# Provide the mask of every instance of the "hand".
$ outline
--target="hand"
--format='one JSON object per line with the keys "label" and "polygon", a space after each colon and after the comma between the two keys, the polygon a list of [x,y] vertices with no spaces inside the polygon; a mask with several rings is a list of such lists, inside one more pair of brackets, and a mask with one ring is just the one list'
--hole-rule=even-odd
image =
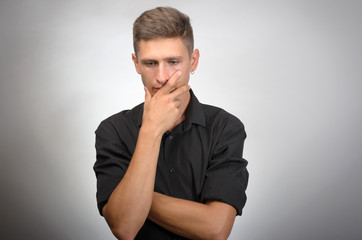
{"label": "hand", "polygon": [[164,134],[168,130],[173,127],[176,121],[182,116],[184,108],[179,108],[183,103],[180,98],[181,95],[189,91],[190,87],[186,84],[182,86],[177,87],[177,83],[180,79],[181,73],[180,71],[176,71],[170,78],[162,88],[152,97],[148,89],[145,86],[145,98],[143,118],[143,126],[153,130],[157,131],[157,134]]}

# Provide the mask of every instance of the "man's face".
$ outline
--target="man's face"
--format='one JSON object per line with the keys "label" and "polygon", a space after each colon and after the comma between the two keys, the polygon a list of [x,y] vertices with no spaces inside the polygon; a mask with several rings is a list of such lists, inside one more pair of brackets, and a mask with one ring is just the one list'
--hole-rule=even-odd
{"label": "man's face", "polygon": [[189,81],[191,71],[195,71],[198,63],[199,53],[197,49],[190,56],[186,47],[180,38],[162,38],[158,39],[154,39],[146,41],[142,40],[140,42],[137,57],[134,53],[132,57],[137,71],[141,76],[143,84],[148,88],[152,96],[170,79],[170,77],[178,71],[181,71],[181,75],[177,83],[177,87],[187,84]]}

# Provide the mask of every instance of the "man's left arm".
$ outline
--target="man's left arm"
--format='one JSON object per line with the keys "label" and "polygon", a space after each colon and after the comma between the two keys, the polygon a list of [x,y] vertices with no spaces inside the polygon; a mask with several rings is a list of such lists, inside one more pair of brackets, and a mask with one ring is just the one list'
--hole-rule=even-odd
{"label": "man's left arm", "polygon": [[151,210],[148,217],[151,221],[176,234],[191,239],[227,239],[232,229],[236,214],[236,209],[230,205],[219,201],[207,201],[205,204],[171,197],[155,192],[154,192]]}
{"label": "man's left arm", "polygon": [[246,136],[243,124],[235,117],[231,115],[225,121],[219,129],[222,129],[221,134],[215,138],[216,144],[212,154],[206,174],[200,201],[201,203],[170,197],[159,193],[154,193],[150,212],[148,218],[168,230],[181,236],[192,239],[227,239],[231,231],[236,215],[241,215],[242,209],[245,205],[246,199],[245,191],[248,183],[248,171],[246,170],[247,162],[243,157],[243,147]]}

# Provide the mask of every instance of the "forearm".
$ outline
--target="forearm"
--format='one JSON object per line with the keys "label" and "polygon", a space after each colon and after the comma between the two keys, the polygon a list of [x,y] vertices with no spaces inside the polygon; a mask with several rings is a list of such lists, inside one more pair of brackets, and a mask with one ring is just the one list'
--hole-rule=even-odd
{"label": "forearm", "polygon": [[174,233],[187,238],[194,239],[226,239],[229,235],[232,228],[236,213],[236,210],[227,204],[218,202],[211,202],[204,204],[195,202],[166,196],[158,193],[154,193],[150,212],[148,218],[152,221]]}
{"label": "forearm", "polygon": [[147,129],[141,128],[134,154],[127,170],[123,178],[111,195],[106,205],[103,209],[103,213],[112,231],[117,238],[134,238],[146,219],[150,209],[152,200],[157,162],[160,147],[161,137],[155,134]]}
{"label": "forearm", "polygon": [[189,94],[189,85],[184,85],[178,88],[176,83],[181,74],[179,72],[171,77],[153,97],[145,86],[145,99],[141,126],[136,146],[132,158],[125,174],[120,182],[112,193],[107,203],[103,209],[103,214],[112,231],[117,238],[126,239],[133,239],[136,235],[144,223],[149,213],[152,201],[156,173],[157,163],[162,136],[166,131],[172,128],[181,117],[187,106],[187,100],[181,101],[181,95]]}

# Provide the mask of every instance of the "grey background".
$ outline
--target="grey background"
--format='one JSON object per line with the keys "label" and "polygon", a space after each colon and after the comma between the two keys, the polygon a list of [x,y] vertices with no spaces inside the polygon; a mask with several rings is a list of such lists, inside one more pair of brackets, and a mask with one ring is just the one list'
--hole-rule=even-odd
{"label": "grey background", "polygon": [[113,239],[104,219],[98,215],[95,198],[95,178],[92,168],[95,159],[94,132],[100,121],[112,114],[142,102],[144,94],[141,82],[131,62],[132,44],[132,23],[142,11],[161,5],[169,5],[180,9],[191,17],[195,35],[195,43],[201,54],[200,64],[190,83],[200,101],[222,107],[234,114],[244,122],[248,136],[245,146],[245,158],[249,160],[250,184],[247,192],[249,197],[243,216],[237,218],[230,239],[246,239],[250,240],[361,239],[362,202],[361,175],[362,65],[362,5],[359,1],[125,1],[90,1],[0,0],[0,147],[1,239]]}

